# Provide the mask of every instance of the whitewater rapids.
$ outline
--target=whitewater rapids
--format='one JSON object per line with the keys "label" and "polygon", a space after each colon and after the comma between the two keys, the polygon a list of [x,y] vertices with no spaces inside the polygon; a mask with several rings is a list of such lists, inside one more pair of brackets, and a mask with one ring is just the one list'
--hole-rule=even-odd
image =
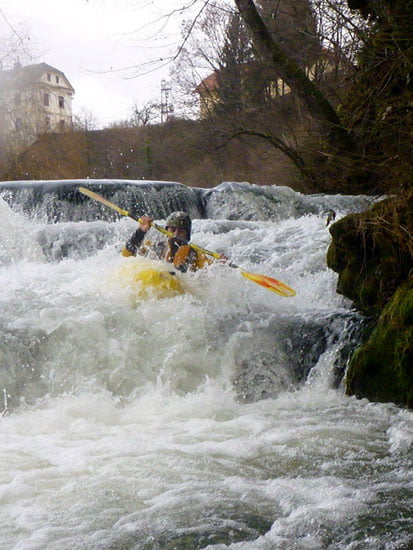
{"label": "whitewater rapids", "polygon": [[[218,216],[194,220],[193,242],[225,254],[248,270],[279,278],[298,291],[295,298],[283,298],[243,278],[237,270],[219,265],[183,277],[187,292],[168,298],[135,300],[129,287],[113,284],[113,275],[125,260],[118,250],[135,227],[131,220],[58,222],[52,225],[17,212],[0,198],[1,372],[0,376],[4,413],[0,421],[0,548],[20,550],[103,549],[245,549],[403,549],[413,543],[413,413],[390,404],[376,404],[346,396],[336,377],[348,355],[347,348],[361,321],[348,300],[336,294],[336,275],[326,267],[325,256],[330,237],[323,213],[306,213],[281,219],[241,221]],[[351,209],[352,201],[337,199],[339,217]]]}

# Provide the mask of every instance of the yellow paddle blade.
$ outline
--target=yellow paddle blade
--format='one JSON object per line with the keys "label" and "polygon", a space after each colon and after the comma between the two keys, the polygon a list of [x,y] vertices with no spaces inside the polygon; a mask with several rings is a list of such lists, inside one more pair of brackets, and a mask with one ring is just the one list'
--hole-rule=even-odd
{"label": "yellow paddle blade", "polygon": [[296,291],[284,283],[268,276],[257,274],[250,273],[243,270],[241,270],[242,275],[246,278],[282,296],[287,297],[291,297],[296,295]]}
{"label": "yellow paddle blade", "polygon": [[98,201],[121,214],[121,215],[130,217],[128,212],[127,211],[122,209],[113,203],[104,198],[100,195],[88,189],[83,187],[78,187],[79,191],[93,199]]}

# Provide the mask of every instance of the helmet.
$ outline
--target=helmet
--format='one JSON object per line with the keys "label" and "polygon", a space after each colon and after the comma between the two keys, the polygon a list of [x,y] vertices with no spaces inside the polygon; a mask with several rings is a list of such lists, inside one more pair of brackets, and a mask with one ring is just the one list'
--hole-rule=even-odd
{"label": "helmet", "polygon": [[166,227],[175,227],[182,228],[186,229],[188,236],[188,240],[191,236],[191,232],[192,222],[190,216],[186,213],[182,211],[178,211],[170,214],[167,219],[165,223]]}

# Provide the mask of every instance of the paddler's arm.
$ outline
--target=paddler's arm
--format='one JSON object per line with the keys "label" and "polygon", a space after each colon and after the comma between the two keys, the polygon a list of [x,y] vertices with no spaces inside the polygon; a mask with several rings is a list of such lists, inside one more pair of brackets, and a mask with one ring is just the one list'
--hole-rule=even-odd
{"label": "paddler's arm", "polygon": [[140,247],[147,232],[150,228],[153,220],[153,218],[147,216],[143,216],[137,229],[133,234],[127,241],[121,252],[123,256],[135,256],[138,252]]}

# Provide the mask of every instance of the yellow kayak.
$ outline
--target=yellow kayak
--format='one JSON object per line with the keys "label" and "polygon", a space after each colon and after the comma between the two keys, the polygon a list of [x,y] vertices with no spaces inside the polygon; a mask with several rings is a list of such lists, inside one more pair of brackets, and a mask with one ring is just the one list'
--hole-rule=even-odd
{"label": "yellow kayak", "polygon": [[131,290],[133,295],[137,298],[165,298],[172,297],[185,292],[180,275],[172,266],[160,261],[139,257],[133,257],[125,258],[120,265],[111,278],[114,283]]}

